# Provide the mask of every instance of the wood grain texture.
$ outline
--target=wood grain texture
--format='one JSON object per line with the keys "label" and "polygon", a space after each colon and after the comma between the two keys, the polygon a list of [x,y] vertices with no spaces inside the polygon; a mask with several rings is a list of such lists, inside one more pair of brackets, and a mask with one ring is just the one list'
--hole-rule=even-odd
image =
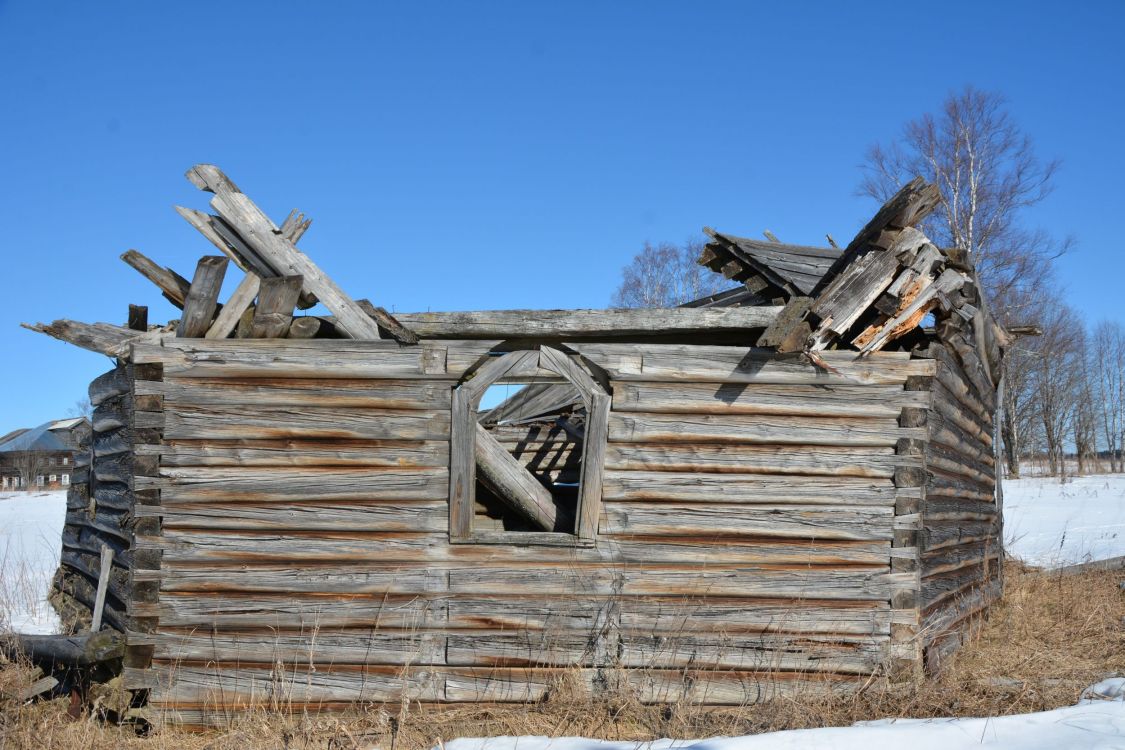
{"label": "wood grain texture", "polygon": [[197,338],[203,336],[211,326],[217,305],[217,300],[229,261],[226,256],[205,256],[198,262],[192,282],[183,304],[183,313],[177,331],[177,336],[184,338]]}

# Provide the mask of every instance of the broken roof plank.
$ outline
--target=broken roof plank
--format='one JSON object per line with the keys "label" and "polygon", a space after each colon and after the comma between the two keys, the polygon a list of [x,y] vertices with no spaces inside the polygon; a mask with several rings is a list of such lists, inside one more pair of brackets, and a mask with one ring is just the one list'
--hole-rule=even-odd
{"label": "broken roof plank", "polygon": [[256,274],[248,273],[243,278],[217,316],[204,337],[210,339],[225,339],[234,331],[242,316],[254,301],[258,294],[260,288],[261,280]]}
{"label": "broken roof plank", "polygon": [[338,326],[355,339],[379,339],[380,335],[378,326],[338,285],[290,241],[280,234],[278,227],[214,165],[200,164],[187,171],[187,178],[200,189],[214,193],[211,205],[238,233],[247,244],[278,272],[285,275],[299,275],[304,278],[305,288],[314,294],[338,319]]}
{"label": "broken roof plank", "polygon": [[144,333],[107,323],[87,323],[65,319],[60,319],[48,324],[37,323],[33,325],[21,322],[21,327],[37,332],[43,333],[57,339],[85,349],[112,357],[126,356],[132,343],[143,341],[154,343],[160,341],[161,331],[156,331]]}
{"label": "broken roof plank", "polygon": [[734,332],[768,327],[782,308],[777,306],[757,307],[626,309],[594,310],[510,310],[451,312],[397,313],[396,318],[423,338],[476,339],[536,338],[553,337],[560,338],[655,334],[673,332]]}
{"label": "broken roof plank", "polygon": [[160,266],[135,249],[131,249],[120,255],[121,259],[144,276],[161,289],[163,296],[178,308],[183,309],[186,298],[190,289],[190,282],[170,268]]}

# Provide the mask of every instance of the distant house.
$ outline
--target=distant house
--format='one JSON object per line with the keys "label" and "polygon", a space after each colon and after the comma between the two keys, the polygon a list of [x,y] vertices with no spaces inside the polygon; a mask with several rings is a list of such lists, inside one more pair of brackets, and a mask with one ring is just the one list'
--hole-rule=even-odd
{"label": "distant house", "polygon": [[57,488],[69,486],[78,451],[88,440],[91,430],[90,422],[84,417],[50,421],[32,429],[20,428],[0,437],[0,490],[9,490],[35,488]]}

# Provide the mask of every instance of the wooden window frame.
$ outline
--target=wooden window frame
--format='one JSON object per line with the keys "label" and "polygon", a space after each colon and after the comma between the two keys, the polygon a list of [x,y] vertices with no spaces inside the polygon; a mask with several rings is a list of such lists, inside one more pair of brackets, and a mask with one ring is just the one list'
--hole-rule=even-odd
{"label": "wooden window frame", "polygon": [[[552,347],[543,346],[536,350],[522,350],[505,353],[488,360],[453,390],[451,411],[450,482],[450,542],[457,543],[561,546],[592,546],[596,541],[601,510],[604,462],[608,439],[608,424],[612,403],[610,394],[578,359]],[[574,533],[558,532],[481,531],[473,529],[476,476],[476,416],[480,401],[488,387],[504,378],[524,376],[533,377],[545,369],[557,374],[576,387],[587,411]]]}

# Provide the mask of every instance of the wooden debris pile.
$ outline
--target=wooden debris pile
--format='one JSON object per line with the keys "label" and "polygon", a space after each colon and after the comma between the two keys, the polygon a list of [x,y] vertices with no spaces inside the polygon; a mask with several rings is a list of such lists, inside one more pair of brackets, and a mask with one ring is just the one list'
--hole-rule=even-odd
{"label": "wooden debris pile", "polygon": [[960,251],[939,249],[915,226],[939,205],[938,188],[916,178],[889,200],[843,251],[752,240],[707,230],[713,239],[704,248],[699,263],[744,285],[738,291],[772,299],[785,307],[757,340],[759,346],[775,348],[781,353],[804,352],[816,361],[818,350],[851,348],[863,355],[884,349],[909,349],[926,343],[920,324],[932,313],[938,336],[996,385],[1002,349],[1008,337],[988,312],[971,263]]}
{"label": "wooden debris pile", "polygon": [[[158,287],[165,298],[183,312],[181,318],[164,326],[149,327],[146,306],[130,305],[127,328],[110,324],[62,320],[25,327],[110,356],[123,356],[131,344],[171,333],[184,338],[308,338],[319,337],[369,339],[390,338],[404,344],[416,344],[419,338],[385,310],[365,300],[353,300],[296,246],[312,222],[296,209],[278,227],[219,169],[212,165],[198,165],[187,171],[187,178],[201,190],[214,194],[209,204],[215,214],[177,206],[176,211],[224,254],[201,258],[190,281],[173,270],[162,266],[133,249],[120,256],[125,262]],[[231,261],[245,274],[225,304],[218,302],[222,284]],[[294,309],[309,309],[320,301],[333,315],[294,317]]]}

